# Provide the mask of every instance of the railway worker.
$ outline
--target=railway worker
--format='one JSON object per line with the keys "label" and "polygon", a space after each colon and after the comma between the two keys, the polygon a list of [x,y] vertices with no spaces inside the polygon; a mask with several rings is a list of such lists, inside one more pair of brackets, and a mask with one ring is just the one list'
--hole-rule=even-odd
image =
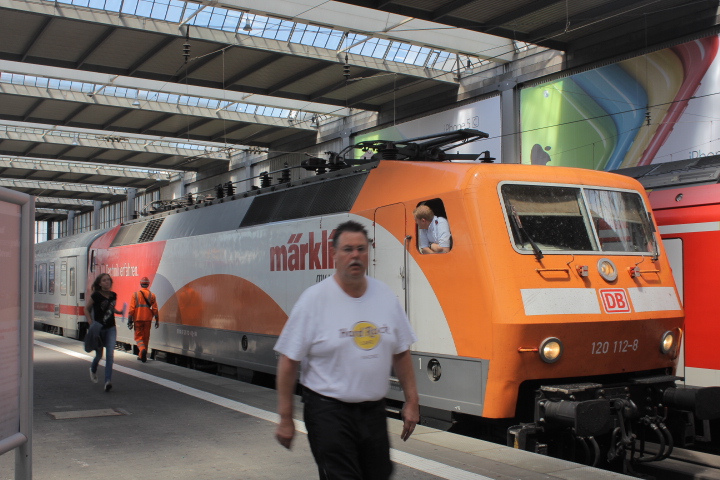
{"label": "railway worker", "polygon": [[150,283],[148,277],[142,277],[140,283],[141,289],[133,293],[131,299],[128,320],[128,328],[134,329],[134,336],[138,349],[138,355],[137,359],[145,363],[147,359],[147,357],[152,320],[155,319],[155,328],[159,328],[159,318],[156,297],[148,288]]}
{"label": "railway worker", "polygon": [[277,379],[279,422],[275,438],[289,450],[295,433],[293,418],[293,394],[299,368],[303,390],[304,416],[310,445],[322,480],[336,478],[374,480],[389,478],[393,468],[390,459],[384,399],[392,367],[403,388],[406,401],[401,414],[404,422],[401,438],[405,441],[410,437],[419,419],[418,396],[409,348],[417,339],[401,306],[393,292],[381,282],[366,276],[369,242],[366,230],[357,222],[347,221],[336,228],[331,249],[336,267],[335,274],[307,289],[297,301],[275,347],[279,354]]}
{"label": "railway worker", "polygon": [[451,240],[451,235],[449,225],[447,219],[436,216],[430,208],[426,205],[419,205],[413,212],[414,217],[419,230],[418,239],[418,246],[422,254],[445,253],[450,252]]}
{"label": "railway worker", "polygon": [[112,289],[113,281],[111,275],[102,272],[93,282],[91,288],[92,292],[85,305],[85,315],[90,326],[95,322],[101,323],[100,338],[101,344],[96,350],[96,355],[90,368],[90,377],[93,383],[98,383],[97,371],[98,365],[103,355],[103,346],[106,352],[105,367],[105,379],[104,390],[108,393],[112,388],[111,378],[117,334],[115,318],[115,314],[124,315],[127,304],[123,305],[123,310],[115,310],[117,295]]}

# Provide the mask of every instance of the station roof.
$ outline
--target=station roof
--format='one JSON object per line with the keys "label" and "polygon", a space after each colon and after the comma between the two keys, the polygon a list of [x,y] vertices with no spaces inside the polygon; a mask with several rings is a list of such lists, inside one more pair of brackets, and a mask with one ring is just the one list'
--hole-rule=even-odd
{"label": "station roof", "polygon": [[0,0],[0,185],[38,196],[38,207],[55,212],[87,209],[89,205],[55,200],[113,200],[121,197],[125,188],[154,188],[184,172],[218,168],[241,150],[268,148],[286,141],[315,144],[318,124],[359,111],[377,112],[402,111],[406,117],[456,102],[461,69],[508,63],[520,49],[532,44],[567,52],[568,66],[602,60],[638,48],[705,31],[716,26],[718,1],[644,0],[389,0],[263,0],[180,1],[169,0]]}

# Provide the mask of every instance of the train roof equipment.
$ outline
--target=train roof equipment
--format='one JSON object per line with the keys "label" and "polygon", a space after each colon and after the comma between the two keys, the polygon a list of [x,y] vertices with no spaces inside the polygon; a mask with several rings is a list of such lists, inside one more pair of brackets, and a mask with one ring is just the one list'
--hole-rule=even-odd
{"label": "train roof equipment", "polygon": [[[488,133],[472,129],[462,129],[403,140],[370,140],[351,145],[338,152],[325,152],[327,159],[312,156],[295,167],[285,166],[278,170],[270,172],[265,171],[253,177],[236,182],[259,179],[262,185],[253,187],[248,191],[236,193],[234,185],[230,182],[202,191],[171,200],[156,200],[145,205],[139,213],[142,217],[185,211],[241,198],[277,192],[319,182],[313,190],[348,190],[343,187],[323,187],[318,184],[345,177],[361,177],[342,181],[352,190],[348,194],[354,198],[365,177],[370,170],[376,167],[381,160],[419,161],[433,161],[437,162],[457,160],[491,163],[495,160],[488,151],[475,154],[447,153],[451,149],[489,137]],[[314,171],[317,175],[290,181],[290,168],[302,168],[308,171]],[[357,150],[373,153],[369,158],[352,158],[351,152]],[[340,202],[336,208],[328,207],[331,211],[314,212],[315,214],[330,213],[343,210],[343,205],[350,206],[345,202]],[[272,185],[273,175],[280,174],[276,184]],[[306,202],[311,202],[315,195],[307,194]],[[302,197],[295,200],[302,201]]]}
{"label": "train roof equipment", "polygon": [[634,178],[640,182],[646,190],[654,190],[670,188],[675,188],[682,185],[705,185],[716,184],[720,182],[720,155],[709,156],[627,168],[615,170],[611,172],[628,176]]}

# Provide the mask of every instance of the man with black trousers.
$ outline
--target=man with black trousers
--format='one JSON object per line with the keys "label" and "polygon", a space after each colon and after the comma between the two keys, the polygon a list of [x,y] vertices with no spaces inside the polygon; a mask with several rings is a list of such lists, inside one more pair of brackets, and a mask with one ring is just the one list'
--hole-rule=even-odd
{"label": "man with black trousers", "polygon": [[277,378],[279,422],[275,438],[286,448],[290,448],[295,432],[293,417],[293,396],[298,370],[301,369],[301,383],[303,387],[304,417],[311,449],[319,470],[320,480],[335,479],[381,480],[390,478],[393,468],[390,458],[384,398],[387,392],[391,370],[400,381],[406,401],[402,410],[403,426],[401,437],[404,441],[409,438],[419,420],[419,401],[409,348],[417,339],[396,296],[385,284],[366,275],[369,245],[367,230],[358,222],[348,221],[336,227],[331,248],[336,270],[334,275],[307,289],[297,301],[275,347],[279,354]]}

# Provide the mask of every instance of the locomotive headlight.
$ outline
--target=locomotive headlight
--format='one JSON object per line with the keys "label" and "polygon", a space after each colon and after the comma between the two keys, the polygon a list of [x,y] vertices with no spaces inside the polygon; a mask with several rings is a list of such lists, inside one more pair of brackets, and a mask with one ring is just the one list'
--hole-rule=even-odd
{"label": "locomotive headlight", "polygon": [[663,334],[662,339],[660,346],[660,349],[663,354],[668,354],[672,349],[675,344],[675,335],[670,331],[668,331]]}
{"label": "locomotive headlight", "polygon": [[541,359],[547,363],[553,363],[557,361],[561,356],[563,352],[563,347],[562,343],[559,339],[554,337],[551,337],[546,339],[541,343],[539,351]]}
{"label": "locomotive headlight", "polygon": [[603,258],[598,261],[597,265],[598,271],[602,278],[609,282],[616,281],[618,274],[617,269],[612,261],[606,258]]}

